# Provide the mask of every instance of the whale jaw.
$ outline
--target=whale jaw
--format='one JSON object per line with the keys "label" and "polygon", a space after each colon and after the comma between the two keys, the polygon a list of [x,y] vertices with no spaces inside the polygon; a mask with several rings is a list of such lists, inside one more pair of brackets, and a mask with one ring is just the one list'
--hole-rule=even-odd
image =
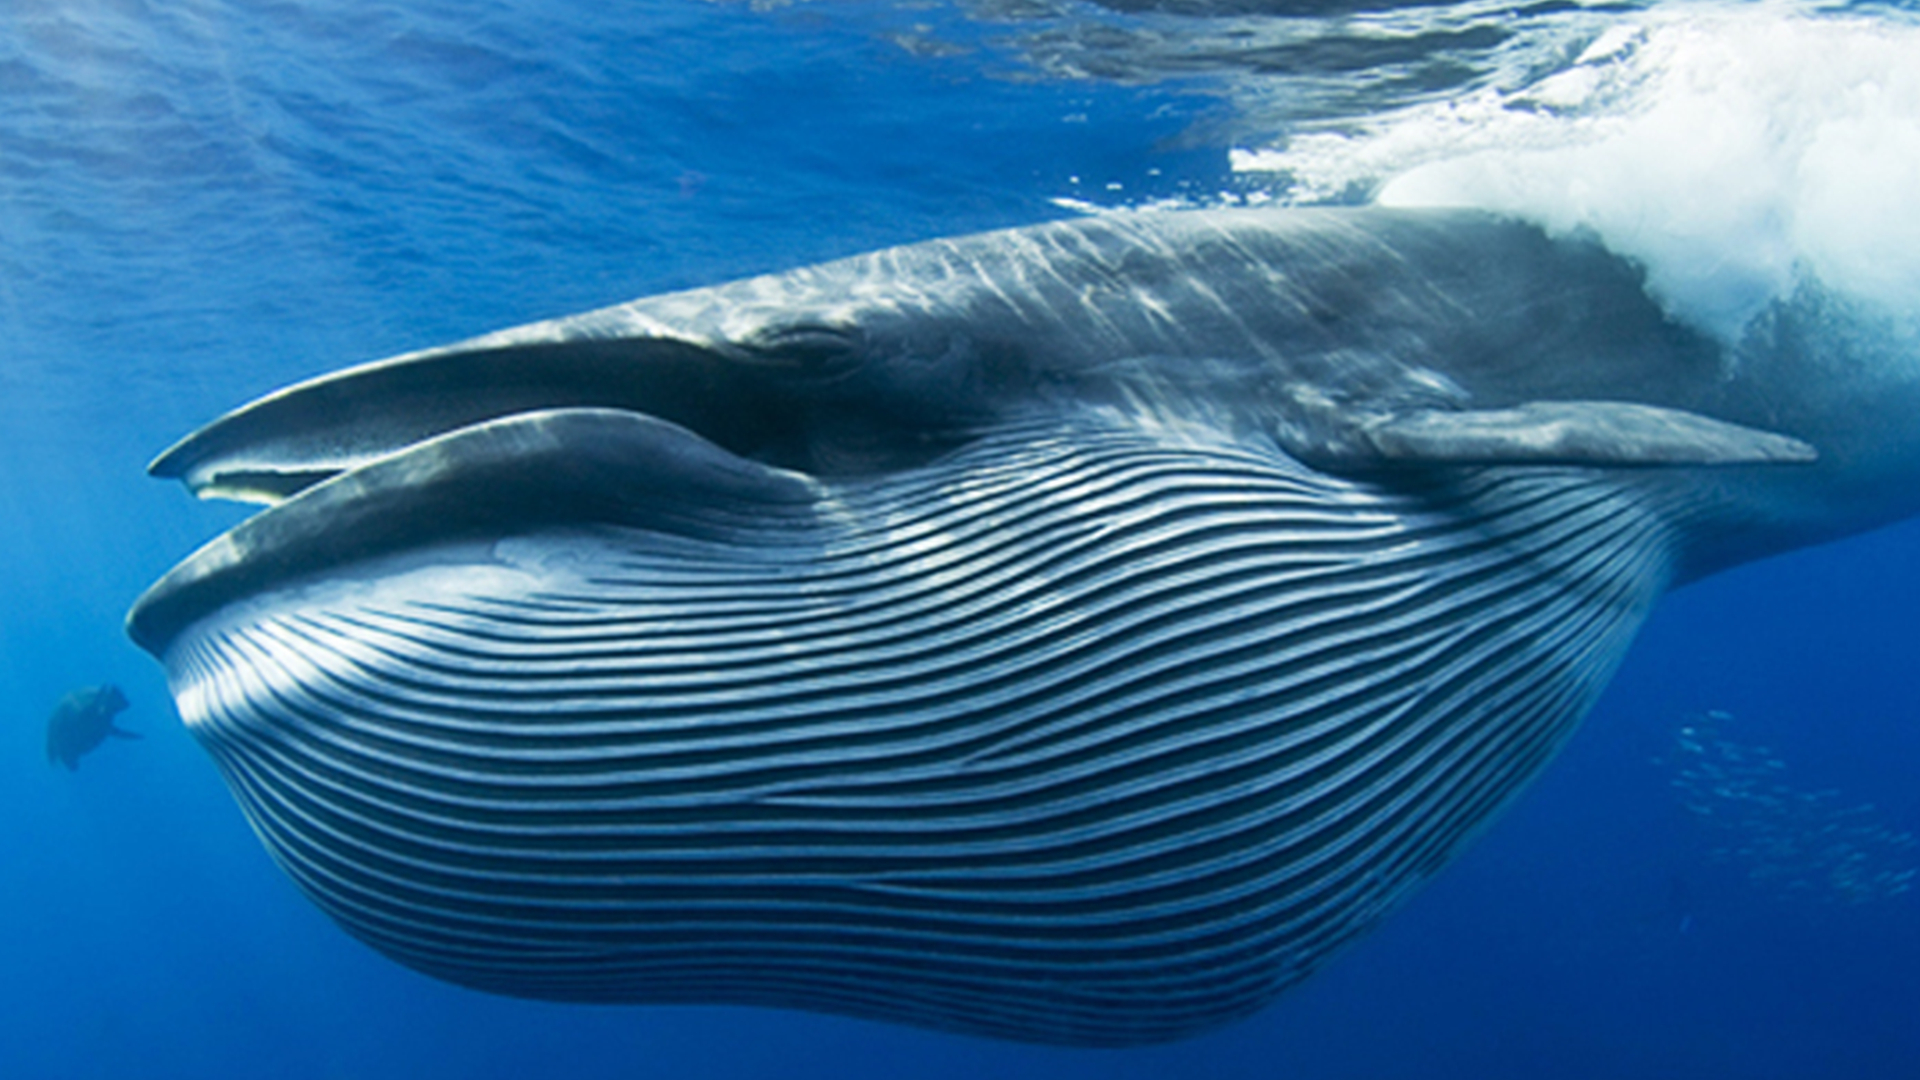
{"label": "whale jaw", "polygon": [[573,1001],[755,1003],[838,1012],[1021,1040],[1103,1046],[1178,1038],[1244,1015],[1308,974],[1436,871],[1550,758],[1596,696],[1665,580],[1670,544],[1659,514],[1602,472],[1567,468],[1457,470],[1418,491],[1329,478],[1282,455],[1117,423],[1012,428],[922,468],[861,482],[777,491],[784,517],[713,511],[596,523],[500,523],[347,561],[229,602],[171,636],[164,655],[182,712],[282,867],[344,927],[404,964],[498,993]]}

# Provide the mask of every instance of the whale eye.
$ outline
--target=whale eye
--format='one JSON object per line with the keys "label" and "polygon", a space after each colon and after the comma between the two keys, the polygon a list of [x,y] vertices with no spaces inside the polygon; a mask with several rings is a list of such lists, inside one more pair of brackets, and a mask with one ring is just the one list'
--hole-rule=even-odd
{"label": "whale eye", "polygon": [[744,359],[760,365],[785,369],[793,374],[811,378],[833,378],[849,373],[860,365],[867,354],[866,333],[858,325],[839,325],[810,321],[777,324],[758,331],[741,343]]}

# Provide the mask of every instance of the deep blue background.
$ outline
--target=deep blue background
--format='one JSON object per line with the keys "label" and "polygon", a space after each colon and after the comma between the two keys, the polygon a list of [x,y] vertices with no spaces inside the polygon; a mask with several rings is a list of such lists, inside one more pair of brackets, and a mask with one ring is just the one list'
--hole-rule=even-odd
{"label": "deep blue background", "polygon": [[[1397,918],[1256,1019],[1187,1044],[1109,1054],[1028,1048],[801,1014],[713,1008],[574,1008],[489,998],[425,980],[378,957],[331,926],[271,864],[170,708],[159,668],[122,638],[118,620],[139,589],[240,511],[198,504],[140,474],[144,461],[197,423],[289,379],[526,320],[894,243],[1060,215],[1053,198],[1203,195],[1231,186],[1223,142],[1205,137],[1225,106],[1203,81],[1134,86],[1042,80],[991,41],[1005,28],[876,3],[803,4],[765,12],[686,0],[398,1],[12,0],[0,14],[0,772],[0,1077],[801,1076],[1776,1077],[1920,1075],[1920,903],[1912,894],[1858,907],[1779,898],[1706,855],[1718,838],[1682,809],[1661,764],[1686,713],[1716,707],[1790,763],[1795,784],[1839,790],[1895,826],[1920,827],[1920,690],[1913,676],[1920,526],[1910,525],[1743,569],[1669,597],[1581,735],[1520,805]],[[71,776],[41,759],[44,717],[67,689],[109,679],[126,687],[142,742],[110,744]],[[971,50],[900,47],[933,37]]]}

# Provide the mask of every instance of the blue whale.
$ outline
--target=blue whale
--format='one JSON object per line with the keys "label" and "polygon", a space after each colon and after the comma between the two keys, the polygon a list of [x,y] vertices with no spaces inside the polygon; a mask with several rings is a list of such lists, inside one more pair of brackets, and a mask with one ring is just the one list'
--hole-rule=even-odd
{"label": "blue whale", "polygon": [[1690,328],[1649,297],[1642,270],[1595,243],[1482,213],[1372,209],[1198,211],[1099,217],[925,243],[545,322],[330,374],[259,399],[181,441],[150,467],[199,493],[267,504],[170,571],[131,610],[129,634],[165,664],[179,709],[279,864],[346,930],[408,966],[490,992],[569,1001],[746,1003],[831,1011],[1022,1040],[1102,1046],[1179,1038],[1245,1015],[1309,974],[1449,862],[1551,758],[1587,711],[1662,591],[1743,561],[1882,524],[1920,509],[1919,366],[1874,314],[1808,282],[1729,343]]}

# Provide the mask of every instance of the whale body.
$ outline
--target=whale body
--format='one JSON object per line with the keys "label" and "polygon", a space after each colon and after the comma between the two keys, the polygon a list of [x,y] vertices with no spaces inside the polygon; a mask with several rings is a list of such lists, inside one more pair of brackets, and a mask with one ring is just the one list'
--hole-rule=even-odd
{"label": "whale body", "polygon": [[1553,755],[1592,703],[1662,591],[1739,562],[1892,521],[1915,510],[1912,358],[1867,315],[1809,283],[1729,343],[1688,327],[1647,295],[1642,270],[1586,239],[1478,213],[1361,209],[1196,211],[1090,218],[926,243],[554,320],[330,374],[259,399],[181,441],[151,467],[198,492],[267,504],[166,574],[129,614],[130,635],[164,662],[183,721],[208,750],[273,857],[342,927],[406,965],[474,988],[559,1001],[756,1003],[824,1010],[1024,1040],[1104,1046],[1178,1038],[1247,1014],[1307,975],[1448,862]]}

